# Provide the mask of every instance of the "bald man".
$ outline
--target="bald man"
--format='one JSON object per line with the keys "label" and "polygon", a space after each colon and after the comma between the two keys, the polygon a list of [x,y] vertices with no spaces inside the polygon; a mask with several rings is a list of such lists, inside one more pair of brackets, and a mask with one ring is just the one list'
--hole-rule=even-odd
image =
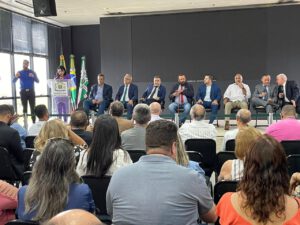
{"label": "bald man", "polygon": [[151,103],[149,107],[150,107],[151,117],[150,123],[151,122],[158,120],[162,119],[164,119],[160,117],[161,111],[162,113],[161,109],[161,105],[157,102],[152,102],[154,103]]}
{"label": "bald man", "polygon": [[42,225],[104,225],[96,216],[84,210],[76,209],[72,209],[74,210],[70,210],[62,212],[58,214],[51,219],[47,222]]}
{"label": "bald man", "polygon": [[182,139],[183,143],[187,140],[190,139],[211,139],[216,140],[216,128],[211,124],[204,122],[206,112],[204,106],[197,104],[191,108],[190,112],[190,116],[192,120],[191,123],[186,123],[181,126],[179,130],[179,133]]}

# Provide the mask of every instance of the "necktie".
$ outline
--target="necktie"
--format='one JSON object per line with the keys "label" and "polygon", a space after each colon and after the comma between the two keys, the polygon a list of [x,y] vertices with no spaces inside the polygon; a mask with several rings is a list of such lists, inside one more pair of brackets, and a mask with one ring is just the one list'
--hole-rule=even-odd
{"label": "necktie", "polygon": [[152,99],[157,89],[157,86],[155,86],[154,90],[152,92],[149,96],[148,99]]}
{"label": "necktie", "polygon": [[125,102],[126,96],[127,96],[127,92],[128,88],[127,85],[125,86],[124,95],[122,97],[121,101],[124,102]]}
{"label": "necktie", "polygon": [[[180,95],[180,104],[183,104],[184,102],[184,98],[182,92]],[[183,91],[183,86],[181,86],[180,90]]]}
{"label": "necktie", "polygon": [[264,86],[264,91],[266,94],[263,98],[263,100],[267,101],[268,99],[268,97],[269,95],[267,86]]}

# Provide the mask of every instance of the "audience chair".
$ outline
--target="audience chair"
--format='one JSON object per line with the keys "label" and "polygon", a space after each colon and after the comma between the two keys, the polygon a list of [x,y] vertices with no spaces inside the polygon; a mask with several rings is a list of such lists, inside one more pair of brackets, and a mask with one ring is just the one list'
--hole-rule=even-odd
{"label": "audience chair", "polygon": [[24,166],[24,167],[26,171],[29,167],[29,163],[31,158],[31,156],[35,149],[31,148],[26,148],[23,150]]}
{"label": "audience chair", "polygon": [[235,153],[231,151],[222,151],[217,153],[217,160],[215,172],[216,172],[216,182],[217,180],[219,175],[223,164],[228,160],[231,160],[236,159]]}
{"label": "audience chair", "polygon": [[223,195],[228,192],[236,192],[238,181],[221,181],[217,183],[216,183],[214,187],[214,200],[215,204],[217,204]]}
{"label": "audience chair", "polygon": [[25,171],[23,174],[23,178],[22,183],[23,187],[24,185],[28,185],[29,183],[30,177],[31,179],[32,171]]}
{"label": "audience chair", "polygon": [[186,150],[189,151],[194,151],[198,152],[202,154],[203,158],[201,166],[205,172],[206,176],[210,177],[215,168],[216,156],[216,142],[212,139],[189,139],[185,141]]}
{"label": "audience chair", "polygon": [[41,223],[34,221],[27,221],[16,219],[18,220],[13,220],[8,222],[8,223],[5,224],[7,225],[38,225]]}
{"label": "audience chair", "polygon": [[232,140],[228,140],[225,144],[225,151],[234,151],[235,149],[235,139],[230,139]]}
{"label": "audience chair", "polygon": [[27,136],[25,139],[26,148],[34,148],[34,140],[36,136]]}
{"label": "audience chair", "polygon": [[138,161],[141,156],[146,155],[146,152],[143,150],[127,150],[128,154],[129,152],[130,157],[133,162],[133,163]]}
{"label": "audience chair", "polygon": [[294,155],[290,155],[287,157],[288,169],[289,175],[292,176],[292,174],[296,172],[300,172],[300,154],[296,154]]}
{"label": "audience chair", "polygon": [[300,154],[300,140],[290,140],[288,141],[281,141],[281,143],[285,151],[286,155],[287,156],[296,154]]}
{"label": "audience chair", "polygon": [[186,151],[186,152],[188,155],[190,160],[197,162],[200,164],[201,164],[203,159],[203,155],[199,152],[193,151]]}
{"label": "audience chair", "polygon": [[9,154],[6,148],[2,147],[0,147],[0,179],[3,180],[7,181],[8,183],[15,184],[20,182],[13,168]]}
{"label": "audience chair", "polygon": [[105,176],[101,178],[93,176],[87,175],[81,177],[85,183],[89,186],[92,192],[93,198],[95,202],[96,208],[96,214],[101,221],[105,223],[110,224],[111,222],[111,217],[107,214],[106,203],[106,194],[111,178],[110,176]]}

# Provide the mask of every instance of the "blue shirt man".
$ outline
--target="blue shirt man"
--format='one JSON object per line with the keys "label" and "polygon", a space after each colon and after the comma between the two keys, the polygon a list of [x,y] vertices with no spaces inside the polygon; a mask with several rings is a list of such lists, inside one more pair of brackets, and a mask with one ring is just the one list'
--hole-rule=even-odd
{"label": "blue shirt man", "polygon": [[35,82],[39,83],[39,79],[34,71],[29,69],[28,67],[29,65],[29,61],[24,59],[23,64],[23,70],[17,72],[13,80],[14,84],[19,78],[20,82],[20,86],[21,90],[20,89],[21,102],[23,107],[23,111],[24,115],[26,113],[27,115],[27,102],[29,101],[31,113],[31,117],[34,124],[35,122],[35,117],[34,113],[35,103],[35,99],[34,82]]}

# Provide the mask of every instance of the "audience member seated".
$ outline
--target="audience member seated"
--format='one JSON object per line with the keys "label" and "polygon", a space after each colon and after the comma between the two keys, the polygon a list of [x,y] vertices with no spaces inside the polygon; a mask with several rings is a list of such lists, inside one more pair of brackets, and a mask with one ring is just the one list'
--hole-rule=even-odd
{"label": "audience member seated", "polygon": [[152,102],[149,107],[150,107],[151,117],[150,123],[151,122],[162,119],[164,119],[160,117],[161,111],[162,113],[161,106],[160,104],[156,102]]}
{"label": "audience member seated", "polygon": [[132,128],[133,128],[133,124],[132,120],[124,119],[122,116],[124,112],[124,107],[122,103],[118,101],[115,101],[111,103],[110,108],[110,112],[109,110],[110,115],[114,117],[116,120],[118,124],[120,134],[124,131],[129,129]]}
{"label": "audience member seated", "polygon": [[256,224],[275,225],[273,224],[296,225],[300,225],[300,199],[290,197],[288,168],[286,157],[282,146],[274,139],[266,134],[258,138],[251,146],[248,152],[246,153],[244,175],[242,179],[239,183],[239,191],[235,193],[226,193],[219,202],[217,208],[217,213],[220,218],[220,224],[225,225]]}
{"label": "audience member seated", "polygon": [[110,103],[112,100],[112,87],[104,82],[104,74],[100,73],[97,77],[98,83],[93,85],[91,88],[90,94],[89,95],[89,99],[85,100],[83,103],[83,107],[85,112],[88,117],[89,115],[89,110],[98,108],[97,115],[98,116],[105,113],[103,112],[108,108]]}
{"label": "audience member seated", "polygon": [[244,127],[240,129],[239,128],[235,141],[235,154],[237,158],[238,159],[231,160],[227,160],[223,165],[221,169],[220,174],[218,178],[219,181],[224,180],[239,180],[242,178],[244,167],[244,162],[245,156],[251,145],[253,143],[257,140],[256,139],[262,135],[260,131],[252,127]]}
{"label": "audience member seated", "polygon": [[191,139],[211,139],[216,140],[216,136],[217,132],[215,127],[211,124],[204,122],[206,112],[204,107],[202,105],[196,104],[191,108],[190,115],[192,120],[191,123],[186,123],[181,126],[179,130],[179,133],[184,144],[186,140]]}
{"label": "audience member seated", "polygon": [[211,75],[206,75],[205,74],[203,82],[205,83],[200,85],[198,91],[196,98],[197,103],[202,105],[206,108],[207,108],[211,109],[210,120],[209,118],[209,122],[211,125],[216,118],[218,110],[220,107],[220,102],[222,97],[221,95],[221,91],[216,82],[213,82],[213,76]]}
{"label": "audience member seated", "polygon": [[272,124],[268,127],[266,129],[266,133],[268,134],[274,138],[278,141],[289,140],[300,140],[300,122],[296,119],[297,115],[295,109],[292,105],[285,105],[282,109],[280,114],[281,118],[277,123]]}
{"label": "audience member seated", "polygon": [[23,159],[23,149],[21,145],[21,142],[19,134],[16,130],[10,127],[10,125],[12,121],[15,117],[14,116],[14,109],[12,105],[8,105],[4,104],[0,106],[0,146],[6,148],[9,154],[12,163],[15,170],[15,172],[19,179],[22,179],[24,170]]}
{"label": "audience member seated", "polygon": [[300,172],[295,172],[297,173],[293,173],[292,177],[291,175],[290,184],[290,188],[291,190],[295,190],[296,187],[300,185]]}
{"label": "audience member seated", "polygon": [[230,140],[235,139],[236,136],[239,130],[240,129],[244,127],[248,126],[248,125],[251,120],[251,112],[247,109],[241,109],[237,112],[236,117],[237,128],[229,131],[225,132],[223,140],[223,142],[221,150],[224,151],[226,150],[226,142]]}
{"label": "audience member seated", "polygon": [[42,105],[37,105],[34,109],[35,115],[38,117],[39,121],[35,123],[29,128],[28,132],[28,136],[37,136],[45,122],[49,120],[49,113],[47,107],[45,105],[41,104]]}
{"label": "audience member seated", "polygon": [[131,119],[132,117],[132,115],[133,109],[138,100],[138,87],[134,84],[132,82],[132,75],[130,74],[125,74],[124,79],[124,84],[120,86],[120,87],[116,95],[115,100],[117,100],[121,102],[124,106],[125,109],[127,109],[127,119]]}
{"label": "audience member seated", "polygon": [[74,112],[71,114],[70,126],[71,124],[71,130],[85,141],[88,146],[90,146],[92,139],[92,132],[86,130],[88,123],[88,119],[87,114],[83,111],[79,110]]}
{"label": "audience member seated", "polygon": [[194,95],[194,90],[192,84],[188,83],[185,75],[183,74],[179,74],[178,77],[178,83],[175,84],[172,89],[169,96],[171,103],[168,108],[173,115],[179,111],[179,107],[183,109],[183,113],[180,113],[179,119],[179,123],[182,124],[184,123],[189,113],[192,103]]}
{"label": "audience member seated", "polygon": [[[225,115],[230,115],[233,108],[237,108],[248,109],[248,101],[251,96],[251,94],[250,89],[248,85],[243,83],[243,78],[241,74],[236,74],[234,78],[235,78],[235,83],[229,85],[224,94],[224,100],[223,100],[225,107],[225,112],[224,110]],[[225,130],[229,130],[230,126],[230,117],[225,117]]]}
{"label": "audience member seated", "polygon": [[48,141],[39,159],[34,166],[31,178],[28,186],[21,187],[18,194],[18,206],[17,211],[18,218],[23,220],[46,221],[62,211],[72,209],[83,209],[93,213],[95,209],[95,205],[93,200],[91,191],[86,184],[80,184],[80,179],[76,172],[75,167],[76,162],[72,144],[67,140],[59,138],[55,138]]}
{"label": "audience member seated", "polygon": [[87,175],[94,175],[98,177],[102,177],[105,175],[111,176],[117,170],[122,167],[132,163],[132,161],[129,155],[125,150],[121,149],[121,140],[118,128],[118,125],[115,119],[109,115],[103,115],[98,117],[94,125],[93,138],[92,143],[88,149],[81,152],[79,161],[77,167],[77,172],[80,176]]}
{"label": "audience member seated", "polygon": [[287,104],[292,105],[295,107],[296,107],[296,102],[299,96],[299,89],[296,82],[288,80],[287,76],[284,74],[278,74],[276,77],[276,81],[277,85],[274,91],[275,101],[280,107],[282,107]]}
{"label": "audience member seated", "polygon": [[133,112],[133,120],[135,123],[134,127],[123,132],[122,132],[121,136],[122,142],[122,148],[126,150],[146,150],[145,139],[146,128],[151,118],[150,110],[148,105],[141,103],[137,105],[136,105]]}
{"label": "audience member seated", "polygon": [[199,217],[206,222],[215,222],[217,218],[214,204],[204,179],[199,176],[196,171],[177,165],[175,161],[176,154],[177,127],[173,122],[165,120],[159,120],[150,123],[146,129],[146,137],[147,155],[141,157],[139,161],[126,167],[120,169],[114,173],[107,191],[106,201],[108,214],[112,216],[112,222],[116,225],[124,224],[141,225],[163,225],[170,224],[175,225],[192,224],[196,224]]}
{"label": "audience member seated", "polygon": [[86,144],[84,140],[76,134],[70,129],[67,128],[62,121],[58,119],[53,119],[55,120],[50,120],[46,122],[45,123],[40,131],[38,135],[35,139],[34,144],[35,150],[32,155],[30,161],[29,166],[30,167],[25,169],[29,170],[33,170],[32,169],[39,156],[43,151],[45,146],[47,143],[49,139],[56,138],[61,138],[70,140],[73,143],[74,147],[74,151],[77,157],[79,157],[80,152],[85,148]]}
{"label": "audience member seated", "polygon": [[10,127],[18,131],[20,138],[22,148],[25,149],[26,147],[25,139],[27,136],[27,130],[22,126],[18,123],[19,115],[14,115],[13,119],[12,119]]}
{"label": "audience member seated", "polygon": [[251,102],[252,102],[253,107],[257,107],[262,106],[265,108],[267,114],[268,113],[273,113],[278,107],[279,106],[275,104],[274,99],[275,96],[274,95],[275,85],[270,84],[271,78],[271,76],[267,74],[264,74],[261,79],[261,83],[256,85],[255,88]]}
{"label": "audience member seated", "polygon": [[205,177],[205,171],[200,167],[199,162],[197,162],[190,160],[185,148],[184,144],[178,132],[177,134],[177,139],[176,146],[177,150],[176,155],[176,162],[177,164],[191,169],[196,171],[200,175]]}
{"label": "audience member seated", "polygon": [[10,184],[7,183],[7,182],[0,180],[0,224],[5,224],[9,221],[15,219],[15,210],[17,207],[17,197],[18,189]]}
{"label": "audience member seated", "polygon": [[165,101],[166,89],[162,84],[161,86],[161,79],[159,75],[155,75],[153,80],[153,84],[149,84],[147,87],[147,88],[143,94],[141,99],[142,103],[145,103],[149,105],[153,102],[157,102],[160,104],[164,104]]}
{"label": "audience member seated", "polygon": [[78,209],[71,209],[73,210],[68,210],[60,213],[55,216],[46,223],[43,225],[103,225],[99,219],[94,215],[84,210]]}

